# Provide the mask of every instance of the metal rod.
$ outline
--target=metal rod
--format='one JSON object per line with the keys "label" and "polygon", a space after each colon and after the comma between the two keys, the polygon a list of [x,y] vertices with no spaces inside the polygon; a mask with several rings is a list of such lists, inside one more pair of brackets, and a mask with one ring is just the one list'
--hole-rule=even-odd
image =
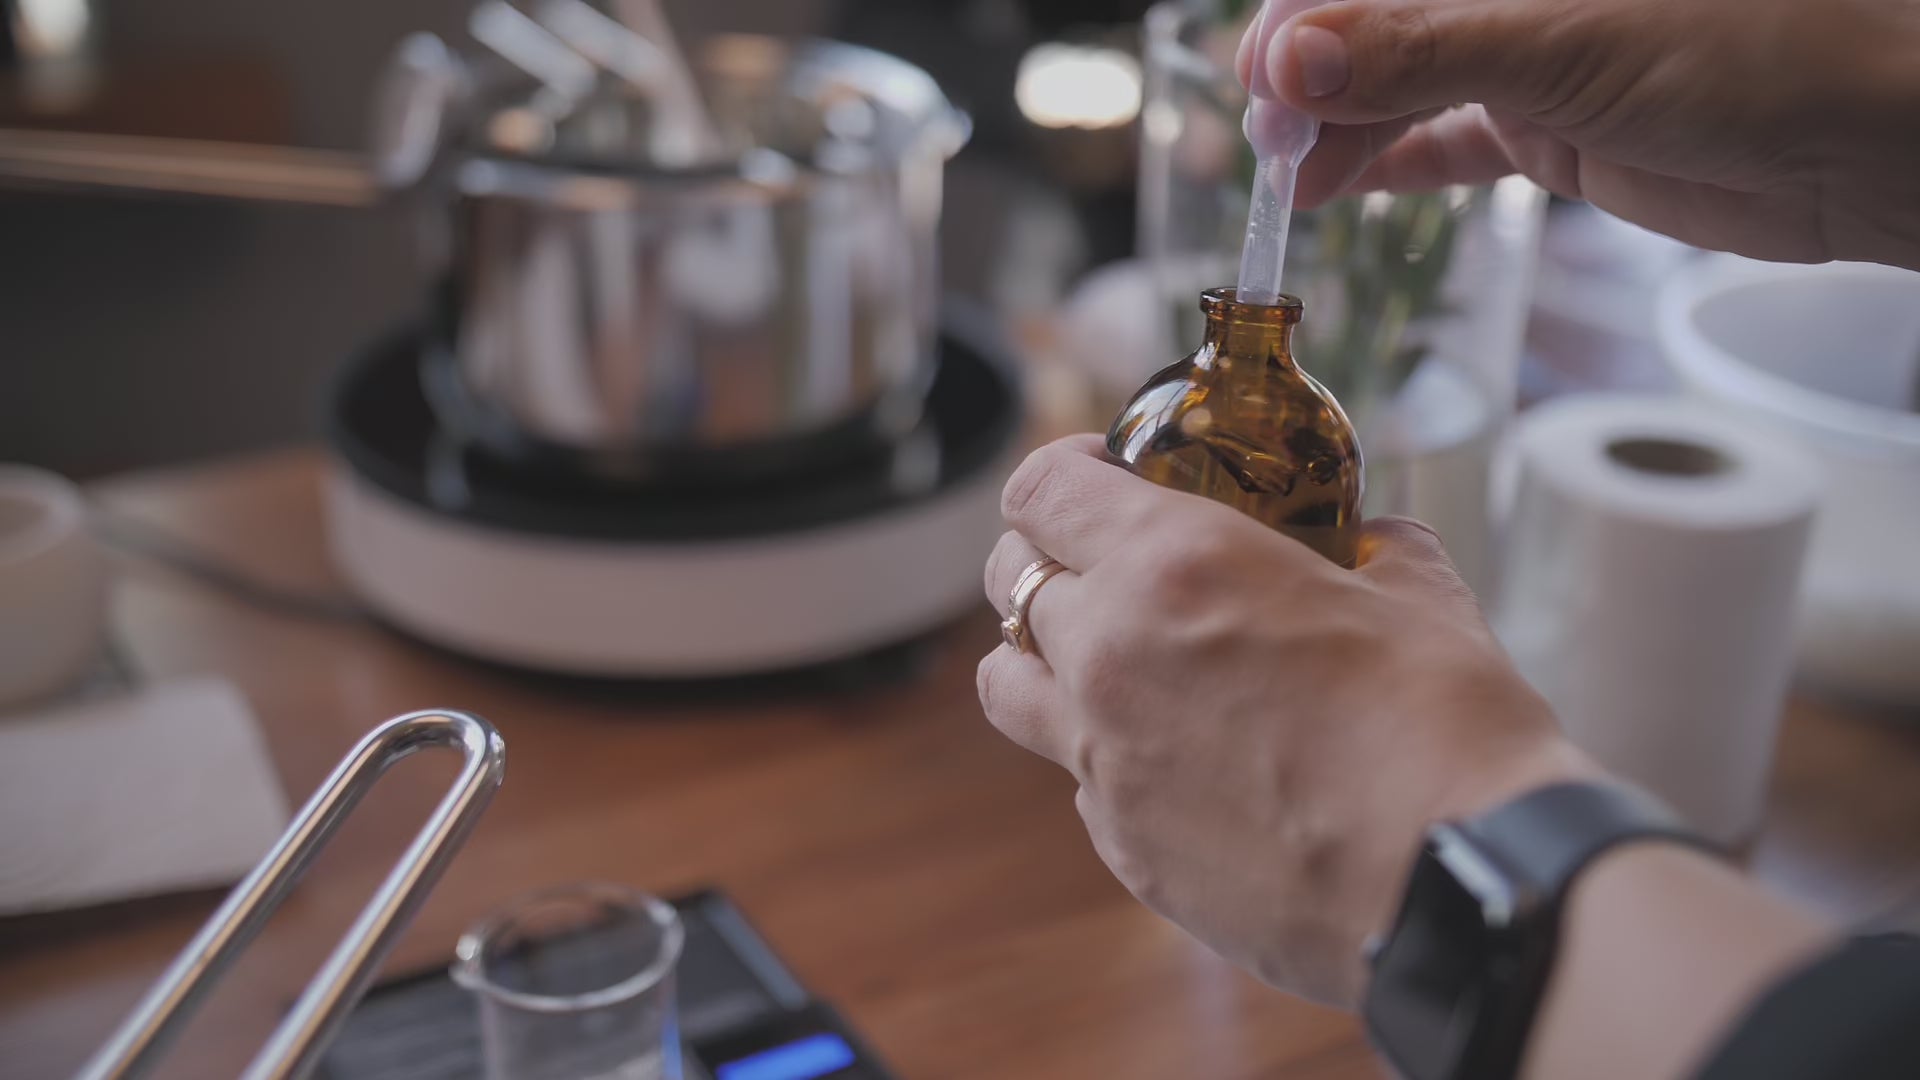
{"label": "metal rod", "polygon": [[155,1066],[213,984],[254,937],[340,823],[390,765],[419,750],[437,747],[459,749],[466,761],[454,784],[244,1074],[245,1080],[289,1080],[307,1075],[376,972],[377,968],[475,823],[504,776],[504,743],[493,727],[477,715],[453,711],[426,711],[394,717],[369,733],[336,768],[269,852],[228,897],[111,1038],[79,1074],[80,1080],[114,1080],[145,1075]]}
{"label": "metal rod", "polygon": [[345,152],[195,140],[0,128],[0,179],[63,187],[100,187],[308,205],[358,207],[376,204],[384,194],[360,155]]}
{"label": "metal rod", "polygon": [[591,94],[597,81],[594,65],[530,16],[503,0],[486,0],[470,13],[467,30],[473,38],[521,70],[539,80],[564,103],[571,105]]}

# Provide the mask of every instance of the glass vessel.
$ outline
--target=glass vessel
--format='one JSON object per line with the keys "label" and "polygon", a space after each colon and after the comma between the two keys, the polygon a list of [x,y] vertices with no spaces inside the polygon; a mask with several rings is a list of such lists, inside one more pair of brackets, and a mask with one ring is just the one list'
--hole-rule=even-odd
{"label": "glass vessel", "polygon": [[1199,305],[1207,320],[1200,348],[1152,377],[1120,412],[1107,436],[1108,453],[1135,473],[1162,485],[1202,495],[1238,509],[1305,544],[1344,567],[1355,565],[1363,488],[1361,452],[1353,427],[1336,400],[1295,362],[1290,344],[1303,312],[1300,300],[1285,295],[1274,305],[1238,304],[1231,288],[1206,290]]}
{"label": "glass vessel", "polygon": [[675,972],[684,941],[684,928],[674,907],[656,897],[617,885],[582,882],[525,896],[469,930],[458,943],[451,977],[478,998],[486,1080],[681,1080],[683,1073],[675,998]]}
{"label": "glass vessel", "polygon": [[[1294,346],[1346,408],[1367,448],[1366,515],[1414,515],[1437,529],[1466,581],[1478,590],[1492,583],[1492,534],[1487,509],[1494,446],[1515,409],[1524,339],[1546,201],[1545,193],[1521,176],[1486,185],[1406,194],[1371,193],[1296,212],[1287,254],[1285,285],[1314,315],[1296,334]],[[1239,129],[1247,99],[1231,67],[1242,29],[1258,6],[1250,0],[1164,0],[1149,11],[1144,22],[1145,94],[1141,124],[1139,227],[1143,282],[1130,297],[1139,327],[1134,336],[1154,346],[1125,354],[1133,370],[1114,381],[1129,387],[1203,331],[1191,300],[1198,290],[1233,277],[1245,229],[1253,157]]]}

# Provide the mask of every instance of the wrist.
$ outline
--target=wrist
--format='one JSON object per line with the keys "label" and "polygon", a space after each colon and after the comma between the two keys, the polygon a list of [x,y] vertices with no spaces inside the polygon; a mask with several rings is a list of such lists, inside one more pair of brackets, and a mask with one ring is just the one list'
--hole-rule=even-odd
{"label": "wrist", "polygon": [[1577,782],[1604,783],[1615,778],[1557,731],[1556,727],[1524,739],[1514,740],[1502,751],[1488,754],[1458,772],[1452,782],[1445,786],[1424,825],[1475,817],[1527,793],[1559,783]]}
{"label": "wrist", "polygon": [[1534,790],[1569,782],[1607,782],[1611,775],[1561,735],[1549,715],[1541,727],[1521,736],[1475,742],[1476,758],[1454,762],[1443,782],[1417,811],[1399,820],[1406,839],[1397,843],[1368,845],[1352,880],[1365,882],[1364,902],[1351,904],[1351,938],[1356,942],[1378,940],[1389,928],[1395,904],[1404,894],[1413,853],[1418,850],[1428,829],[1439,823],[1472,818]]}
{"label": "wrist", "polygon": [[[1719,1038],[1765,987],[1824,944],[1830,932],[1817,920],[1769,894],[1720,859],[1680,845],[1656,842],[1628,845],[1603,854],[1575,881],[1567,896],[1560,932],[1559,955],[1530,1035],[1520,1075],[1523,1080],[1582,1080],[1630,1076],[1669,1080],[1691,1075]],[[1619,1031],[1634,1031],[1633,1040],[1615,1038]],[[1596,1014],[1610,1017],[1604,1026],[1592,1023]]]}
{"label": "wrist", "polygon": [[[1427,1080],[1502,1079],[1517,1076],[1558,958],[1566,907],[1573,891],[1595,865],[1622,847],[1703,843],[1679,826],[1668,809],[1630,786],[1581,780],[1531,789],[1485,811],[1430,827],[1390,929],[1368,953],[1373,976],[1363,1009],[1370,1037],[1403,1075]],[[1579,761],[1557,753],[1549,759],[1571,762],[1558,767],[1586,771]]]}

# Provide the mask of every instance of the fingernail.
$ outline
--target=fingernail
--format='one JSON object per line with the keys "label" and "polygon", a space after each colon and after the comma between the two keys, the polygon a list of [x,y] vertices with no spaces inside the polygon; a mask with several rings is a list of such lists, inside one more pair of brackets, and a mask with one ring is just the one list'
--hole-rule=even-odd
{"label": "fingernail", "polygon": [[1350,55],[1344,41],[1335,32],[1316,26],[1301,26],[1291,34],[1292,55],[1300,70],[1302,90],[1310,97],[1328,97],[1347,88],[1351,75]]}

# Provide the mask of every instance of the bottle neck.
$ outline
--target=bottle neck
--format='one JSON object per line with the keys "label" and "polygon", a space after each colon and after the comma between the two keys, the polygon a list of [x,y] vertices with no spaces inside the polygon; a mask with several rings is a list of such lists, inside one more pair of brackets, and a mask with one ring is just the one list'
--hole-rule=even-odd
{"label": "bottle neck", "polygon": [[1246,365],[1247,374],[1253,374],[1270,364],[1288,370],[1298,370],[1291,352],[1294,324],[1254,322],[1214,316],[1208,317],[1201,360],[1202,367],[1220,367],[1223,360],[1261,361],[1263,363]]}

